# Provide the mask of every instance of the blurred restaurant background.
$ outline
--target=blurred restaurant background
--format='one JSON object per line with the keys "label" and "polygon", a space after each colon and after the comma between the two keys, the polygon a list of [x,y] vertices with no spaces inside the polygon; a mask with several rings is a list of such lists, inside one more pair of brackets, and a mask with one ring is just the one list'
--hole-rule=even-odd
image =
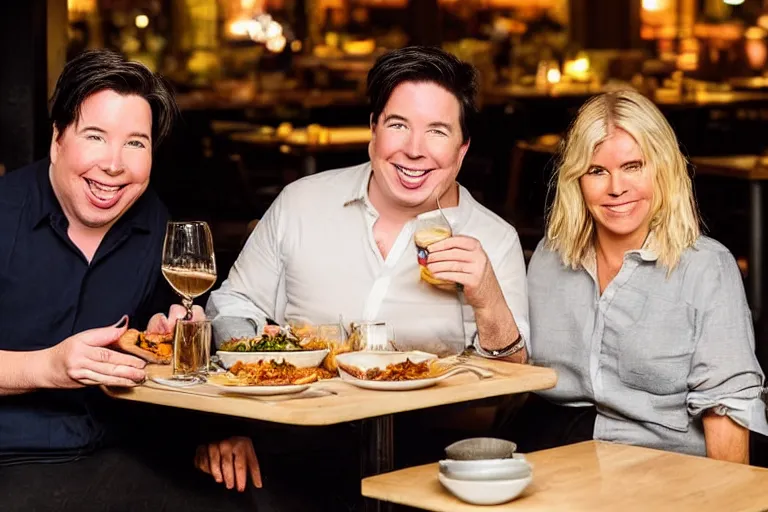
{"label": "blurred restaurant background", "polygon": [[26,0],[0,2],[0,172],[11,170],[47,155],[50,140],[46,101],[65,61],[87,48],[108,46],[164,75],[176,90],[182,115],[171,140],[156,157],[151,181],[175,218],[207,219],[213,226],[221,280],[238,253],[253,220],[260,217],[284,185],[302,176],[367,160],[369,113],[365,95],[366,73],[376,58],[388,50],[412,44],[438,45],[475,65],[481,72],[480,116],[459,181],[478,199],[517,227],[525,250],[532,251],[542,235],[548,184],[559,141],[577,109],[590,95],[613,88],[632,87],[651,97],[667,116],[696,168],[694,180],[708,234],[723,242],[739,258],[755,319],[761,318],[763,279],[763,165],[768,117],[768,0]]}

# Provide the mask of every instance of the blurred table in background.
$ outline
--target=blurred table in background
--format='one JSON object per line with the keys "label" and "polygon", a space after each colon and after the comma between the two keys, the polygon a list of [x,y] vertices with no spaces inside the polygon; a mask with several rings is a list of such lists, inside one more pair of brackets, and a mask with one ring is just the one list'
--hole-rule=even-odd
{"label": "blurred table in background", "polygon": [[728,156],[704,157],[695,157],[690,160],[695,169],[695,174],[716,176],[747,181],[749,185],[750,251],[748,262],[749,302],[752,310],[753,321],[757,321],[761,314],[763,294],[762,283],[764,269],[763,214],[763,184],[768,178],[768,158],[755,155],[732,155]]}
{"label": "blurred table in background", "polygon": [[352,152],[366,150],[371,138],[370,128],[366,126],[348,127],[319,127],[295,128],[284,136],[277,136],[274,130],[258,130],[233,132],[229,136],[232,141],[257,146],[278,148],[281,152],[301,155],[303,159],[302,170],[302,175],[309,175],[317,172],[317,165],[316,156],[321,153],[338,152]]}

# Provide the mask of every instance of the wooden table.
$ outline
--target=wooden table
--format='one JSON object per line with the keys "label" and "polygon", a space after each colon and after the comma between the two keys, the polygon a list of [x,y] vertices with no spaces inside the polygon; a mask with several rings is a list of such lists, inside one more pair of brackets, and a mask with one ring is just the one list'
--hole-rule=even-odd
{"label": "wooden table", "polygon": [[[150,382],[135,388],[105,388],[106,393],[115,398],[294,425],[327,425],[358,420],[368,420],[367,474],[379,474],[393,469],[393,414],[408,411],[492,397],[551,388],[557,383],[556,373],[551,369],[472,357],[467,361],[470,365],[484,368],[492,373],[492,377],[483,379],[471,374],[462,374],[451,377],[430,388],[410,391],[388,392],[364,390],[336,379],[312,384],[310,396],[305,398],[275,397],[247,397],[221,394],[220,390],[207,384],[184,388],[171,388]],[[168,366],[149,365],[149,376],[167,377],[171,374]]]}
{"label": "wooden table", "polygon": [[695,157],[691,159],[696,174],[720,176],[735,179],[745,180],[749,183],[750,197],[750,228],[749,285],[750,303],[753,319],[758,320],[761,314],[763,297],[762,284],[764,268],[763,216],[763,182],[768,180],[768,159],[754,155],[730,155],[711,157]]}
{"label": "wooden table", "polygon": [[[556,384],[556,375],[553,369],[482,359],[473,357],[471,364],[489,369],[495,375],[491,378],[481,379],[471,374],[461,374],[447,379],[430,388],[410,391],[388,392],[364,390],[335,379],[314,384],[312,389],[327,390],[334,394],[298,399],[287,399],[287,395],[276,397],[250,397],[231,395],[222,396],[218,388],[206,384],[187,388],[162,387],[153,383],[133,388],[107,388],[105,392],[112,397],[149,403],[287,424],[313,426],[328,425],[466,401],[551,388]],[[170,366],[148,365],[149,376],[170,377]]]}
{"label": "wooden table", "polygon": [[535,468],[533,481],[520,498],[496,507],[470,505],[459,500],[442,487],[437,478],[438,464],[425,465],[367,478],[362,481],[362,494],[368,497],[437,512],[477,512],[490,510],[532,512],[568,511],[572,512],[695,511],[768,511],[768,470],[760,468],[632,446],[591,441],[532,453],[526,456]]}

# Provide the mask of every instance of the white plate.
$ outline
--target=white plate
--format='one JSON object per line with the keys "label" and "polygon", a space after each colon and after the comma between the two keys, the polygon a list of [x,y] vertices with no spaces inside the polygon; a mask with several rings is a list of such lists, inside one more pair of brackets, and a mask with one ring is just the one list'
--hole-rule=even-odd
{"label": "white plate", "polygon": [[215,387],[223,393],[232,394],[238,394],[252,396],[268,396],[299,393],[309,388],[311,384],[273,386],[232,386],[217,384],[209,381],[210,385]]}
{"label": "white plate", "polygon": [[387,391],[403,391],[427,388],[434,385],[441,379],[437,378],[420,379],[401,381],[378,381],[358,379],[339,369],[339,373],[341,380],[357,387],[370,390]]}
{"label": "white plate", "polygon": [[287,362],[298,368],[311,368],[320,366],[320,365],[328,353],[328,349],[321,350],[301,351],[261,352],[241,352],[217,351],[216,354],[224,367],[228,369],[238,361],[245,363],[255,363],[259,361],[266,361]]}
{"label": "white plate", "polygon": [[401,381],[380,381],[359,379],[351,375],[339,368],[339,373],[341,380],[357,387],[370,390],[385,391],[403,391],[421,389],[433,386],[439,382],[456,374],[468,372],[474,373],[483,379],[488,376],[477,369],[469,367],[457,367],[440,376],[431,378],[407,380]]}

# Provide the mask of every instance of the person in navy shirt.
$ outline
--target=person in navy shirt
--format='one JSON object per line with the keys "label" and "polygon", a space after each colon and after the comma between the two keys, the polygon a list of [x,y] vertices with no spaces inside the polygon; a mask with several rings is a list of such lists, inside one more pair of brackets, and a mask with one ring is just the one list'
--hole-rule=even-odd
{"label": "person in navy shirt", "polygon": [[[111,402],[96,385],[135,386],[146,379],[144,360],[113,350],[112,345],[129,326],[155,331],[170,331],[175,313],[155,314],[163,242],[168,212],[149,187],[153,152],[170,131],[178,108],[167,85],[141,64],[130,62],[107,50],[85,52],[67,64],[59,78],[51,102],[52,137],[49,158],[0,177],[0,501],[2,510],[159,510],[163,506],[188,510],[233,510],[234,501],[199,486],[191,463],[194,447],[186,460],[174,460],[172,456],[146,462],[129,449],[113,447],[110,423],[127,405]],[[138,418],[150,434],[134,431],[137,438],[164,436],[168,440],[186,426],[173,422],[164,424],[154,412],[152,417]],[[189,467],[190,479],[172,466]],[[133,414],[148,415],[146,409]]]}

